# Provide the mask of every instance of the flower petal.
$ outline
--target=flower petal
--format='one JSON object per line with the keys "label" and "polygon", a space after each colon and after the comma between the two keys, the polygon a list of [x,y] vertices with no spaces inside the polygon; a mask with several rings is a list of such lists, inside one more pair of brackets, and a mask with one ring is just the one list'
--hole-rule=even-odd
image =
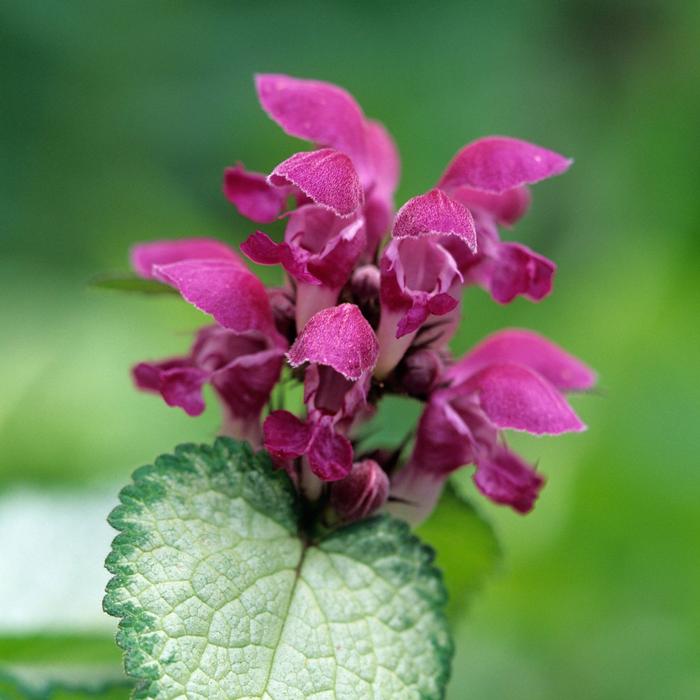
{"label": "flower petal", "polygon": [[497,445],[489,456],[478,460],[477,469],[473,477],[474,482],[479,490],[493,502],[508,505],[518,512],[524,514],[530,512],[545,482],[543,477],[517,455],[502,447]]}
{"label": "flower petal", "polygon": [[163,240],[139,244],[131,248],[130,255],[131,266],[138,275],[144,278],[151,279],[156,277],[152,268],[157,265],[165,265],[185,260],[204,259],[220,259],[239,263],[241,267],[245,267],[233,250],[223,243],[214,239],[204,238],[190,238],[188,239]]}
{"label": "flower petal", "polygon": [[288,273],[298,281],[314,285],[318,285],[322,282],[308,272],[306,261],[295,255],[295,249],[287,243],[275,243],[265,232],[257,231],[248,238],[241,246],[241,250],[246,256],[257,264],[266,265],[280,264]]}
{"label": "flower petal", "polygon": [[517,187],[498,194],[493,193],[462,186],[450,191],[452,197],[472,210],[482,212],[493,217],[498,224],[508,227],[516,223],[527,211],[531,202],[531,196],[529,188],[525,186]]}
{"label": "flower petal", "polygon": [[525,366],[535,371],[561,391],[572,390],[585,390],[590,388],[596,383],[596,373],[582,362],[549,340],[534,332],[521,329],[507,329],[494,334],[485,339],[446,372],[444,376],[456,383],[464,381],[471,375],[491,364],[511,363]]}
{"label": "flower petal", "polygon": [[454,236],[464,241],[472,251],[476,253],[476,233],[473,219],[468,209],[462,204],[449,197],[439,189],[434,189],[425,194],[411,199],[401,208],[397,214],[392,233],[393,237],[399,239],[409,237],[432,236]]}
{"label": "flower petal", "polygon": [[231,417],[238,420],[258,419],[271,394],[272,389],[279,379],[284,359],[284,351],[279,347],[238,357],[211,375],[211,383],[224,403]]}
{"label": "flower petal", "polygon": [[268,182],[272,185],[285,187],[291,184],[297,187],[315,203],[332,211],[340,217],[347,217],[356,212],[363,205],[363,192],[358,175],[349,157],[335,149],[326,148],[314,151],[297,153],[278,165],[268,177]]}
{"label": "flower petal", "polygon": [[379,192],[383,197],[391,198],[398,184],[400,173],[400,162],[398,150],[391,136],[382,123],[369,119],[366,123],[366,136],[370,160],[374,174],[374,191]]}
{"label": "flower petal", "polygon": [[306,452],[311,436],[311,431],[308,425],[288,411],[278,410],[270,413],[264,421],[263,429],[265,449],[276,458],[284,460],[301,456]]}
{"label": "flower petal", "polygon": [[480,139],[464,147],[454,158],[441,178],[438,187],[449,190],[461,186],[498,194],[526,184],[531,184],[562,173],[568,169],[573,161],[552,151],[524,141],[507,137],[493,136]]}
{"label": "flower petal", "polygon": [[533,301],[539,301],[549,295],[552,289],[556,265],[552,261],[523,245],[515,243],[496,243],[493,254],[485,257],[470,269],[468,273],[469,279],[486,288],[497,302],[504,304],[510,303],[516,296],[523,296]]}
{"label": "flower petal", "polygon": [[307,454],[309,465],[313,473],[325,481],[337,481],[347,476],[352,467],[353,452],[352,445],[346,437],[335,432],[327,422],[323,422],[315,428]]}
{"label": "flower petal", "polygon": [[483,369],[470,377],[461,387],[467,393],[473,391],[477,392],[480,407],[488,418],[497,428],[520,430],[539,435],[546,434],[559,434],[564,432],[585,430],[585,426],[559,392],[539,374],[532,370],[523,366],[514,364],[494,364]]}
{"label": "flower petal", "polygon": [[279,74],[259,74],[255,79],[259,100],[266,113],[289,134],[323,146],[329,146],[348,155],[359,170],[364,172],[368,166],[368,162],[364,115],[354,98],[342,88],[320,81],[299,79]]}
{"label": "flower petal", "polygon": [[373,330],[356,305],[350,304],[341,305],[324,309],[316,313],[306,324],[287,355],[291,365],[296,368],[305,362],[321,364],[331,367],[348,379],[357,380],[365,373],[373,369],[378,357],[378,343]]}
{"label": "flower petal", "polygon": [[284,209],[286,194],[283,189],[271,186],[264,174],[245,170],[242,165],[225,168],[223,190],[225,195],[236,207],[241,215],[259,223],[270,223],[276,220]]}
{"label": "flower petal", "polygon": [[192,365],[191,361],[187,357],[155,363],[140,363],[133,368],[132,372],[135,383],[139,389],[161,394],[167,405],[181,407],[189,416],[197,416],[204,412],[205,406],[202,389],[209,377],[209,373]]}
{"label": "flower petal", "polygon": [[258,330],[268,334],[273,333],[273,320],[269,300],[264,286],[241,262],[221,259],[223,260],[191,260],[155,266],[153,272],[156,278],[176,288],[186,300],[202,311],[210,315],[223,326],[239,333],[252,330]]}

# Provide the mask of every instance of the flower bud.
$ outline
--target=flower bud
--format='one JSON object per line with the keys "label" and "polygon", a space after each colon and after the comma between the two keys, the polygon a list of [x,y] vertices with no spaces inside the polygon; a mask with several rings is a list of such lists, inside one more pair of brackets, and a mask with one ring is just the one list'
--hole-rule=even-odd
{"label": "flower bud", "polygon": [[410,395],[416,397],[426,397],[438,382],[443,370],[443,362],[440,356],[435,350],[423,349],[408,355],[403,362],[400,382],[403,389]]}
{"label": "flower bud", "polygon": [[371,514],[382,506],[387,500],[389,488],[389,480],[386,474],[374,460],[367,459],[354,463],[350,474],[345,478],[331,485],[330,504],[344,520],[352,521],[364,518]]}
{"label": "flower bud", "polygon": [[353,296],[357,301],[363,303],[377,298],[379,294],[380,284],[380,272],[378,267],[374,265],[368,264],[357,268],[353,274],[351,281],[351,288]]}

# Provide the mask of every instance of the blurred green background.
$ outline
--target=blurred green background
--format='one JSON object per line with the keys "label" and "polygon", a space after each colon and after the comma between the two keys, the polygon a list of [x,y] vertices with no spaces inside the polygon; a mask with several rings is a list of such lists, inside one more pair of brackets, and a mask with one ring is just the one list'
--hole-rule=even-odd
{"label": "blurred green background", "polygon": [[[2,170],[0,190],[0,660],[21,671],[35,693],[43,692],[37,664],[103,664],[107,673],[118,673],[119,653],[109,640],[113,623],[101,614],[102,563],[111,534],[102,521],[132,470],[178,442],[210,440],[218,423],[214,409],[196,421],[131,388],[127,370],[134,361],[181,352],[202,317],[173,298],[149,299],[87,290],[86,281],[96,272],[126,270],[128,245],[144,239],[204,235],[238,243],[255,227],[237,215],[221,194],[222,168],[238,160],[263,172],[300,147],[262,115],[250,80],[254,71],[276,71],[334,81],[354,93],[367,114],[388,124],[402,152],[403,172],[398,202],[431,187],[456,149],[481,134],[506,134],[538,142],[577,159],[570,174],[535,187],[534,206],[514,236],[560,264],[554,295],[539,305],[521,301],[499,308],[480,290],[468,291],[456,352],[505,324],[541,330],[600,370],[600,392],[574,400],[590,432],[560,439],[515,441],[550,479],[535,511],[525,518],[473,499],[501,541],[502,561],[465,611],[453,617],[458,643],[449,698],[487,700],[687,700],[700,697],[700,222],[700,3],[653,0],[563,0],[418,3],[105,2],[16,0],[0,4]],[[451,567],[474,556],[471,532],[452,533]]]}

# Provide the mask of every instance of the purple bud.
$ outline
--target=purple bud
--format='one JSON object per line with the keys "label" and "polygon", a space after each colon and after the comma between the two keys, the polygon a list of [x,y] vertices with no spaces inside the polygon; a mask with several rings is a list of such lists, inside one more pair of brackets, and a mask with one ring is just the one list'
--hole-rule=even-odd
{"label": "purple bud", "polygon": [[330,500],[332,506],[344,520],[352,521],[364,518],[383,506],[387,499],[389,490],[389,480],[386,474],[374,460],[366,459],[353,464],[351,473],[346,477],[332,485]]}
{"label": "purple bud", "polygon": [[351,280],[351,289],[354,298],[360,302],[366,302],[378,298],[380,287],[381,275],[379,269],[376,265],[368,264],[357,268],[354,273]]}
{"label": "purple bud", "polygon": [[401,380],[401,386],[409,395],[417,397],[426,397],[436,385],[443,371],[443,362],[439,353],[429,349],[423,349],[408,355],[402,364]]}

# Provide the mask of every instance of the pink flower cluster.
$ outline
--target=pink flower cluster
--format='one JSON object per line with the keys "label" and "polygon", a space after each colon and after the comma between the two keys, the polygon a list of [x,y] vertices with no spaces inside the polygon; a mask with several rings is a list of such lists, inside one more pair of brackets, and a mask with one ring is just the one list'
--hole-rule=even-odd
{"label": "pink flower cluster", "polygon": [[[416,522],[432,510],[447,477],[459,467],[474,464],[474,484],[488,498],[525,514],[532,508],[544,479],[498,438],[507,428],[541,435],[583,430],[584,426],[565,399],[565,392],[586,390],[595,383],[595,374],[577,359],[533,332],[507,329],[488,338],[455,362],[446,348],[459,323],[463,287],[481,285],[501,304],[520,296],[539,301],[551,291],[555,264],[521,244],[501,241],[500,228],[512,226],[529,209],[531,184],[566,171],[571,161],[551,151],[510,137],[486,137],[461,148],[431,191],[411,199],[394,214],[394,194],[399,176],[398,151],[384,126],[367,118],[350,94],[331,84],[279,75],[260,75],[255,79],[261,106],[287,133],[313,143],[315,149],[293,154],[266,176],[238,166],[225,170],[224,193],[242,215],[262,224],[286,217],[285,241],[277,242],[258,230],[241,245],[242,252],[256,264],[281,266],[285,272],[285,286],[268,290],[229,247],[212,239],[186,239],[140,244],[132,250],[132,265],[137,274],[173,286],[184,299],[212,317],[215,323],[199,330],[188,356],[137,365],[132,372],[138,388],[160,394],[166,402],[196,416],[204,410],[203,386],[212,385],[225,411],[222,432],[264,447],[310,499],[325,498],[343,520],[362,518],[385,505]],[[381,397],[390,391],[426,402],[408,463],[397,467],[395,454],[381,451],[363,455],[357,446],[358,427],[371,418]],[[269,409],[271,394],[287,364],[289,379],[303,382],[304,415]]]}

